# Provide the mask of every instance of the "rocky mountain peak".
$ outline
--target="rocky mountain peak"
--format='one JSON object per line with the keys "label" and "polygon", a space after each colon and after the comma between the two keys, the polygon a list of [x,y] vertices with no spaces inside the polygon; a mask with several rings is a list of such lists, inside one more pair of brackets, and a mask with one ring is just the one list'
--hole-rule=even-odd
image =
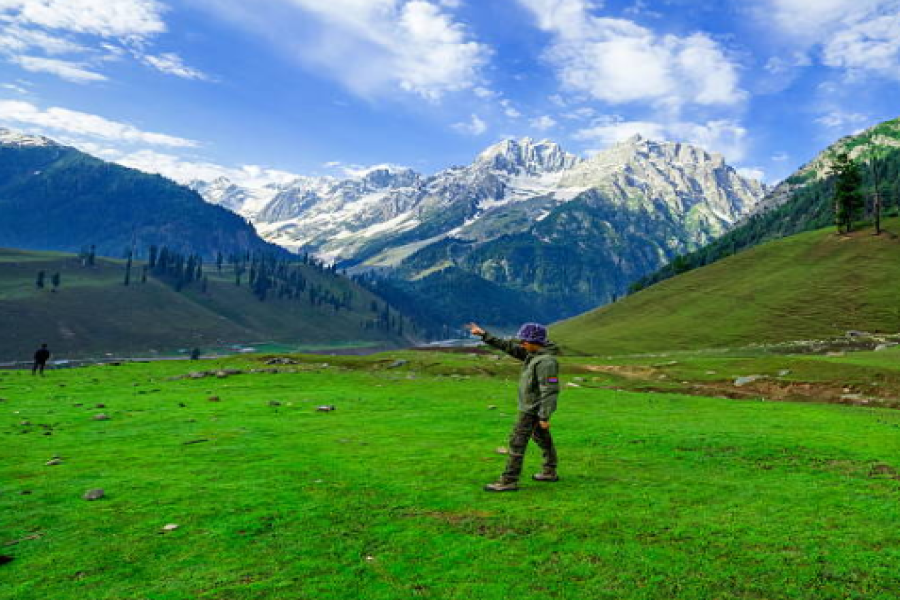
{"label": "rocky mountain peak", "polygon": [[570,168],[578,163],[581,159],[564,151],[558,144],[548,140],[542,140],[537,142],[527,137],[519,140],[504,140],[487,148],[476,159],[475,164],[493,170],[505,172],[510,174],[535,175],[557,172]]}
{"label": "rocky mountain peak", "polygon": [[0,145],[20,147],[42,147],[61,146],[57,142],[43,136],[27,134],[0,127]]}

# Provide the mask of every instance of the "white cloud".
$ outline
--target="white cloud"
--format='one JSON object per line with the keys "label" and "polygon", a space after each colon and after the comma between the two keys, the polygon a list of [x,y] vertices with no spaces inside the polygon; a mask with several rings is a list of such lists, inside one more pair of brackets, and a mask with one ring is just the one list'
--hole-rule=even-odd
{"label": "white cloud", "polygon": [[557,122],[553,118],[548,115],[544,115],[530,120],[529,123],[531,127],[540,131],[545,131],[550,129],[556,126]]}
{"label": "white cloud", "polygon": [[123,38],[131,36],[148,37],[164,32],[166,28],[162,19],[163,5],[153,0],[0,0],[0,16],[13,19],[16,23],[32,25],[48,29],[62,30],[111,38]]}
{"label": "white cloud", "polygon": [[[167,31],[163,17],[166,7],[156,0],[0,0],[0,53],[5,54],[8,60],[28,70],[50,73],[69,81],[81,83],[106,80],[105,76],[95,70],[105,62],[125,56],[127,48],[143,63],[164,73],[190,79],[211,80],[208,76],[186,65],[180,57],[172,53],[152,54],[147,51],[152,39]],[[33,56],[35,50],[57,57],[68,55],[65,59]]]}
{"label": "white cloud", "polygon": [[789,160],[791,156],[785,152],[779,152],[771,157],[771,160],[775,162],[783,162]]}
{"label": "white cloud", "polygon": [[513,106],[511,101],[507,99],[500,100],[500,104],[503,109],[504,114],[509,118],[513,119],[517,119],[521,117],[522,113],[517,109]]}
{"label": "white cloud", "polygon": [[49,135],[53,132],[59,132],[126,143],[155,145],[175,147],[193,147],[199,145],[195,141],[165,134],[143,131],[129,124],[113,121],[96,115],[55,107],[43,110],[28,102],[12,100],[0,100],[0,122],[16,126],[27,125]]}
{"label": "white cloud", "polygon": [[823,63],[828,66],[860,71],[874,71],[895,79],[900,79],[900,14],[896,15],[884,16],[853,25],[829,39],[823,47]]}
{"label": "white cloud", "polygon": [[452,125],[452,128],[457,131],[464,134],[476,136],[483,134],[487,129],[487,124],[475,114],[472,114],[470,122],[462,122]]}
{"label": "white cloud", "polygon": [[20,85],[9,83],[0,84],[0,87],[15,92],[19,94],[25,95],[30,93],[28,89]]}
{"label": "white cloud", "polygon": [[593,17],[590,12],[592,5],[584,0],[517,0],[535,15],[539,27],[554,36],[545,57],[555,68],[564,88],[572,92],[589,94],[593,98],[615,104],[634,102],[654,102],[677,108],[686,104],[711,105],[733,105],[742,102],[748,94],[739,87],[737,66],[731,62],[719,44],[702,32],[683,37],[672,35],[661,36],[628,20]]}
{"label": "white cloud", "polygon": [[434,101],[449,93],[482,87],[481,72],[491,53],[488,47],[474,40],[465,26],[446,12],[444,7],[430,0],[271,0],[268,12],[242,0],[203,0],[216,15],[230,18],[242,26],[254,28],[305,65],[339,81],[357,95],[372,97],[400,90]]}
{"label": "white cloud", "polygon": [[708,151],[720,153],[733,163],[741,162],[747,154],[747,130],[740,124],[731,120],[716,120],[703,123],[687,122],[662,123],[650,121],[627,121],[617,116],[607,116],[596,120],[592,126],[574,134],[575,139],[598,145],[601,149],[638,134],[647,139],[682,142],[698,146]]}
{"label": "white cloud", "polygon": [[766,175],[765,170],[759,167],[742,167],[736,169],[737,173],[746,178],[753,179],[759,181],[766,181]]}
{"label": "white cloud", "polygon": [[[39,30],[26,28],[14,23],[10,24],[7,23],[0,32],[0,50],[14,54],[30,51],[34,49],[38,49],[49,55],[55,55],[84,52],[88,49],[81,45],[57,35],[51,35]],[[0,15],[0,23],[4,22]]]}
{"label": "white cloud", "polygon": [[828,128],[838,129],[857,128],[865,124],[870,121],[870,116],[861,113],[849,112],[838,110],[834,110],[815,119],[815,122]]}
{"label": "white cloud", "polygon": [[147,149],[129,153],[109,149],[92,152],[85,148],[86,151],[126,166],[150,173],[157,173],[184,184],[197,180],[210,181],[223,177],[239,185],[254,188],[259,188],[271,184],[283,184],[297,179],[299,175],[256,165],[244,165],[237,167],[229,167],[203,160],[193,160],[167,153],[162,153]]}
{"label": "white cloud", "polygon": [[174,53],[164,53],[159,55],[155,55],[146,54],[140,55],[140,59],[146,64],[162,72],[186,79],[205,80],[210,81],[211,77],[200,71],[189,66],[185,65],[181,57]]}
{"label": "white cloud", "polygon": [[[824,65],[849,71],[854,74],[871,73],[900,80],[900,18],[900,0],[817,0],[813,3],[806,0],[765,0],[757,10],[759,22],[768,29],[773,25],[790,42],[804,49],[816,49],[815,56]],[[779,59],[775,58],[773,63],[776,68],[782,66]],[[796,66],[808,66],[808,62]]]}
{"label": "white cloud", "polygon": [[499,94],[496,92],[482,86],[478,86],[473,88],[473,92],[477,97],[485,99],[491,99],[496,98]]}
{"label": "white cloud", "polygon": [[65,80],[76,83],[84,83],[108,80],[105,76],[99,73],[85,69],[84,64],[62,60],[20,55],[12,57],[11,61],[30,72],[42,72],[55,75]]}

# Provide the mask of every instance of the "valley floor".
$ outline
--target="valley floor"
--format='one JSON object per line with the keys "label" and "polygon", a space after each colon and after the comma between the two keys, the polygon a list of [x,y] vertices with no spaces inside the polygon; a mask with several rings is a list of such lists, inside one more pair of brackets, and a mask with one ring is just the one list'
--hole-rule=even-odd
{"label": "valley floor", "polygon": [[[504,465],[503,447],[514,416],[516,362],[484,353],[399,352],[365,357],[288,356],[271,363],[258,355],[214,361],[131,364],[52,371],[43,379],[24,371],[0,371],[0,432],[5,460],[0,465],[1,599],[221,599],[570,598],[574,599],[895,598],[900,576],[900,410],[900,349],[830,357],[738,357],[690,355],[626,360],[564,359],[564,390],[553,426],[561,457],[559,484],[524,481],[518,494],[489,495],[480,486],[495,479]],[[540,466],[533,446],[526,460],[526,476]],[[105,497],[89,502],[81,496],[94,487],[104,489]]]}

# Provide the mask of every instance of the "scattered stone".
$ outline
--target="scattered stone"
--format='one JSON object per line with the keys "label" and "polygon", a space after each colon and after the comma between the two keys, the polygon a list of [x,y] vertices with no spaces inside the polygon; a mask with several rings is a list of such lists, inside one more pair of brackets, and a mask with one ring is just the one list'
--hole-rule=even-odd
{"label": "scattered stone", "polygon": [[93,418],[93,420],[98,421],[103,421],[111,419],[108,415],[101,413],[96,415]]}
{"label": "scattered stone", "polygon": [[7,564],[13,561],[14,557],[7,555],[0,555],[0,565]]}
{"label": "scattered stone", "polygon": [[290,358],[282,357],[280,358],[274,358],[269,360],[264,363],[270,365],[295,365],[300,363]]}
{"label": "scattered stone", "polygon": [[896,469],[895,469],[889,465],[882,463],[878,463],[880,464],[873,465],[870,471],[870,477],[887,476],[896,479],[900,478]]}
{"label": "scattered stone", "polygon": [[54,466],[62,464],[62,460],[58,458],[54,458],[45,463],[45,466]]}
{"label": "scattered stone", "polygon": [[717,373],[717,371],[711,370],[705,372],[706,375],[716,375]]}
{"label": "scattered stone", "polygon": [[749,376],[737,377],[734,381],[734,386],[739,387],[749,384],[762,379],[767,378],[763,375],[751,375]]}
{"label": "scattered stone", "polygon": [[45,436],[50,436],[52,435],[52,431],[46,431],[42,434]]}
{"label": "scattered stone", "polygon": [[195,379],[201,379],[206,377],[208,373],[204,372],[192,372],[187,375],[188,378]]}
{"label": "scattered stone", "polygon": [[488,408],[488,410],[496,410],[497,408],[497,406],[495,405],[489,405]]}
{"label": "scattered stone", "polygon": [[163,526],[162,531],[165,532],[173,531],[178,529],[180,525],[172,523],[170,523]]}
{"label": "scattered stone", "polygon": [[582,383],[586,381],[584,377],[573,377],[572,379],[573,381],[578,383]]}
{"label": "scattered stone", "polygon": [[333,405],[323,405],[317,407],[316,410],[320,412],[330,412],[335,410],[337,408]]}
{"label": "scattered stone", "polygon": [[178,403],[179,407],[184,408],[187,406],[184,402],[180,402]]}
{"label": "scattered stone", "polygon": [[404,359],[398,359],[386,367],[391,369],[401,367],[407,364],[408,364],[409,361]]}
{"label": "scattered stone", "polygon": [[20,422],[20,426],[30,426],[32,425],[30,421],[25,420],[25,421]]}
{"label": "scattered stone", "polygon": [[841,357],[845,356],[845,352],[828,352],[827,354],[826,352],[826,357]]}
{"label": "scattered stone", "polygon": [[105,495],[105,490],[97,488],[99,489],[93,489],[89,490],[83,495],[83,499],[89,501],[94,501],[103,498]]}
{"label": "scattered stone", "polygon": [[508,454],[508,449],[505,447],[497,447],[494,451],[498,454],[504,455]]}
{"label": "scattered stone", "polygon": [[575,383],[570,382],[566,384],[567,387],[578,388],[582,387],[581,386]]}
{"label": "scattered stone", "polygon": [[95,408],[101,409],[106,407],[106,405],[101,403],[99,403],[95,405]]}
{"label": "scattered stone", "polygon": [[667,366],[671,366],[679,364],[679,363],[680,362],[672,360],[674,361],[669,361],[661,363],[652,364],[651,366],[655,368],[663,367]]}
{"label": "scattered stone", "polygon": [[407,380],[415,380],[417,377],[415,373],[408,373],[406,377]]}
{"label": "scattered stone", "polygon": [[206,439],[195,439],[197,440],[192,440],[184,442],[183,441],[183,445],[188,445],[207,442],[210,440]]}
{"label": "scattered stone", "polygon": [[31,495],[33,491],[29,490],[22,490],[20,493],[20,495]]}
{"label": "scattered stone", "polygon": [[83,405],[83,403],[76,403],[72,405],[75,407],[82,407]]}
{"label": "scattered stone", "polygon": [[846,336],[852,338],[857,337],[861,337],[870,336],[870,334],[866,332],[855,330],[851,330],[846,332]]}
{"label": "scattered stone", "polygon": [[778,376],[781,377],[787,376],[787,375],[791,374],[791,370],[787,369],[783,369],[778,372]]}
{"label": "scattered stone", "polygon": [[209,402],[219,402],[222,400],[217,396],[211,396],[207,398]]}
{"label": "scattered stone", "polygon": [[841,395],[841,400],[856,401],[860,401],[864,399],[864,397],[862,394],[854,393],[846,393]]}
{"label": "scattered stone", "polygon": [[878,352],[886,350],[896,345],[897,344],[880,344],[875,347],[874,351]]}
{"label": "scattered stone", "polygon": [[268,405],[274,407],[281,406],[282,404],[281,402],[274,400],[268,402]]}

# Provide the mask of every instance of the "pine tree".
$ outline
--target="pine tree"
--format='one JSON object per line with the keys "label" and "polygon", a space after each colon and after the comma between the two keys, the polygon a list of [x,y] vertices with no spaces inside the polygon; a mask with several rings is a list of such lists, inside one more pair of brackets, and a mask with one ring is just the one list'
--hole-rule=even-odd
{"label": "pine tree", "polygon": [[836,176],[834,193],[835,221],[838,233],[848,232],[852,230],[853,223],[863,203],[860,187],[862,180],[859,169],[846,152],[840,152],[832,158],[831,173]]}
{"label": "pine tree", "polygon": [[125,270],[124,285],[128,286],[130,285],[131,273],[133,261],[131,252],[129,252],[127,258]]}
{"label": "pine tree", "polygon": [[53,292],[56,292],[60,286],[61,282],[61,277],[59,272],[57,272],[52,275],[51,279],[51,283],[53,287]]}
{"label": "pine tree", "polygon": [[42,270],[38,272],[35,284],[38,289],[43,289],[45,286],[45,271]]}

